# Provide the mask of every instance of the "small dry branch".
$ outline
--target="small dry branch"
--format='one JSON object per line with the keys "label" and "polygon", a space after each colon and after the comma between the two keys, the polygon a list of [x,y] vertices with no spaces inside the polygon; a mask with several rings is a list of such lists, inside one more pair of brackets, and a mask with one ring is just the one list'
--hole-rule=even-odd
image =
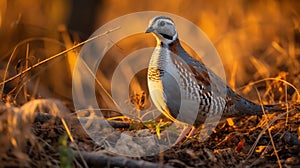
{"label": "small dry branch", "polygon": [[[131,159],[124,157],[117,157],[109,156],[101,154],[84,152],[80,152],[89,167],[140,167],[155,168],[160,167],[160,164],[158,163],[152,163],[147,161],[141,160],[137,160]],[[75,151],[74,150],[75,157],[79,162],[81,161],[79,157],[79,152]],[[167,165],[163,165],[162,168],[172,168],[172,166]]]}

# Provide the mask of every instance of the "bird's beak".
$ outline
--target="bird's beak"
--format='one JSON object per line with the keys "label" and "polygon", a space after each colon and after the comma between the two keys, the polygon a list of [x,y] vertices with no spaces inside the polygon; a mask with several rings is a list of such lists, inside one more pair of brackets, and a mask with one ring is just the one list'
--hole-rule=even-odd
{"label": "bird's beak", "polygon": [[145,33],[149,33],[154,31],[155,30],[151,27],[149,27],[146,31]]}

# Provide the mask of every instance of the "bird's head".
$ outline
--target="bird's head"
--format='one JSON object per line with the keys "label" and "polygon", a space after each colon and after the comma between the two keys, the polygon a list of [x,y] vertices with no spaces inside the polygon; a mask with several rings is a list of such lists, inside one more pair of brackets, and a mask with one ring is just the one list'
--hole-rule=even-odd
{"label": "bird's head", "polygon": [[173,42],[177,39],[178,36],[175,25],[173,21],[173,20],[168,17],[164,16],[157,16],[150,20],[146,33],[150,33],[150,32],[154,34],[158,42],[163,42],[161,43],[169,44]]}

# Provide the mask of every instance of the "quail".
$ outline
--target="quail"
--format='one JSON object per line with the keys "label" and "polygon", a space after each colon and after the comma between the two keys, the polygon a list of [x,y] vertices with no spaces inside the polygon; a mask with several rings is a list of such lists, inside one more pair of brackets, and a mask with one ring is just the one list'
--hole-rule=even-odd
{"label": "quail", "polygon": [[174,121],[179,121],[193,126],[193,128],[198,128],[205,121],[207,117],[222,116],[222,118],[250,115],[259,115],[263,114],[263,111],[274,112],[282,111],[284,110],[276,105],[264,105],[262,110],[261,105],[253,103],[235,92],[229,87],[211,70],[203,63],[195,59],[186,52],[180,43],[175,25],[171,18],[164,16],[158,16],[150,20],[146,33],[152,33],[157,40],[157,44],[154,50],[149,64],[147,77],[150,96],[157,109],[168,118]]}

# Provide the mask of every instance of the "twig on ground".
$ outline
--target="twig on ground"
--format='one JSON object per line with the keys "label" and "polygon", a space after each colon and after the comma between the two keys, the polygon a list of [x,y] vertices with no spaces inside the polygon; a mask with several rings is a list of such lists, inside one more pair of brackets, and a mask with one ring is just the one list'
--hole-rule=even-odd
{"label": "twig on ground", "polygon": [[252,155],[255,150],[256,147],[260,139],[266,130],[276,121],[284,116],[288,113],[292,112],[293,111],[297,109],[292,109],[288,111],[279,115],[270,121],[266,127],[264,128],[263,129],[259,135],[258,136],[255,142],[249,151],[247,155],[248,155],[246,159],[244,160],[248,160]]}
{"label": "twig on ground", "polygon": [[[101,154],[84,152],[80,152],[87,163],[89,167],[104,167],[102,166],[109,167],[140,167],[155,168],[159,167],[159,164],[157,163],[152,163],[147,161],[141,160],[137,160],[131,159],[124,157],[117,157],[109,156]],[[172,168],[172,166],[167,165],[163,165],[162,168]],[[74,150],[75,158],[78,159],[78,152]]]}
{"label": "twig on ground", "polygon": [[[268,126],[267,128],[268,132],[271,142],[272,146],[274,150],[274,152],[276,156],[279,167],[282,168],[282,164],[281,164],[279,156],[276,148],[275,145],[271,132]],[[256,90],[258,97],[260,105],[264,115],[265,115],[265,111],[263,106],[261,97],[260,97],[259,92],[256,87]],[[269,123],[269,118],[268,121]]]}
{"label": "twig on ground", "polygon": [[[119,121],[115,121],[102,119],[97,119],[97,123],[109,124],[114,128],[128,128],[130,127],[130,123],[126,122]],[[49,114],[42,113],[38,113],[35,118],[35,121],[33,122],[42,122],[42,123],[46,122],[51,119],[56,118],[54,119],[61,123],[61,119],[59,117]],[[90,118],[84,117],[76,118],[72,118],[71,116],[69,123],[70,121],[71,125],[80,125],[80,120],[84,122],[87,122],[85,121],[90,120]],[[95,120],[94,118],[93,120]]]}

